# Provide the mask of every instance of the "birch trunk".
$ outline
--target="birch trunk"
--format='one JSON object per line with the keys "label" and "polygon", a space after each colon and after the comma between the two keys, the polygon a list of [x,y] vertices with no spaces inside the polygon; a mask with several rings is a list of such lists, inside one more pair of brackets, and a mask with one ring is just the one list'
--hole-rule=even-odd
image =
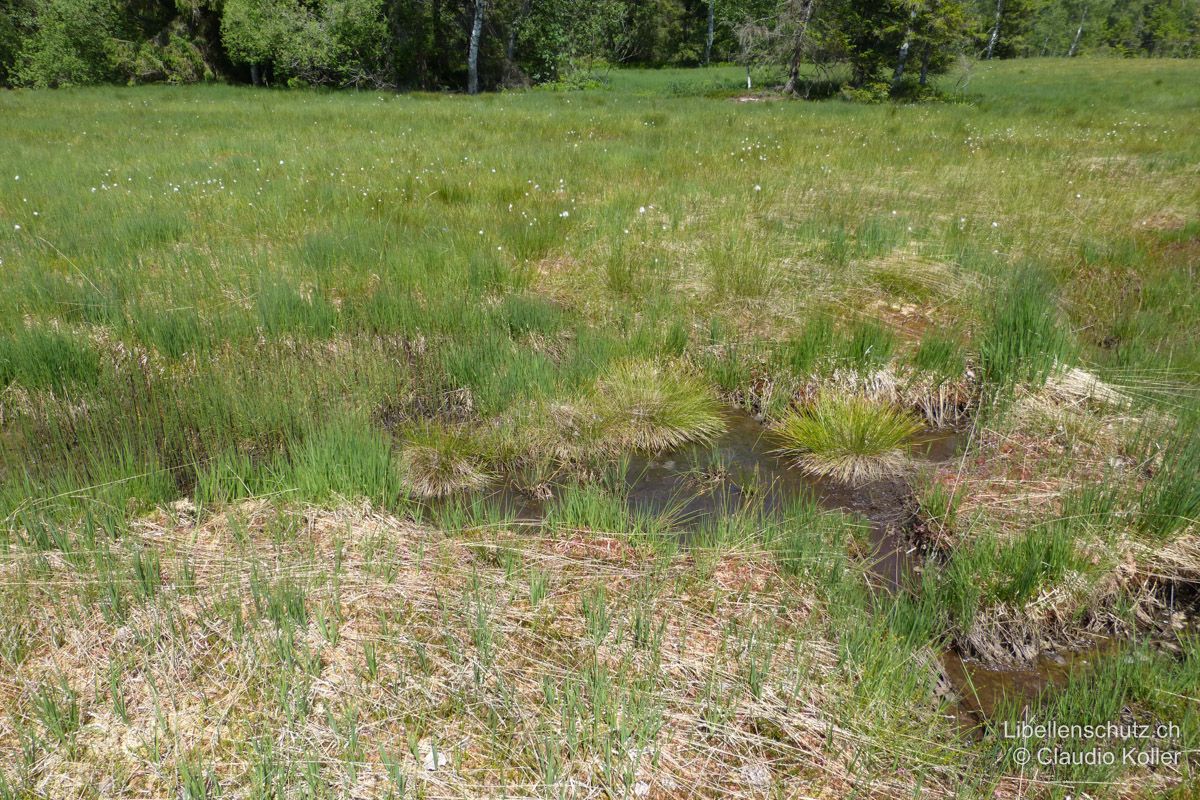
{"label": "birch trunk", "polygon": [[997,0],[995,22],[988,41],[985,58],[992,59],[994,49],[997,43],[1000,31],[1004,4],[1004,0]]}
{"label": "birch trunk", "polygon": [[1079,43],[1085,26],[1088,7],[1085,4],[1080,21],[1080,22],[1068,52],[1067,57],[1075,57]]}
{"label": "birch trunk", "polygon": [[468,94],[473,95],[479,93],[478,68],[478,59],[485,7],[485,0],[475,0],[474,11],[469,43],[468,62]]}
{"label": "birch trunk", "polygon": [[892,84],[894,90],[899,84],[904,73],[910,49],[910,45],[913,32],[913,24],[917,16],[917,12],[914,8],[910,13],[910,20],[901,46],[899,52],[897,64],[894,73]]}

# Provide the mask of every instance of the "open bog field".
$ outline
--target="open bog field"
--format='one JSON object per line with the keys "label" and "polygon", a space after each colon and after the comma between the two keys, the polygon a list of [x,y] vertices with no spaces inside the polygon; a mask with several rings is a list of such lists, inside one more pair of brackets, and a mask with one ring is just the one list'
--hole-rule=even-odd
{"label": "open bog field", "polygon": [[[988,63],[943,79],[947,102],[911,105],[787,101],[745,92],[740,69],[614,72],[600,88],[471,96],[155,87],[0,92],[0,798],[161,797],[1196,797],[1200,745],[1200,63],[1072,59]],[[1146,737],[1013,734],[1019,721],[1150,726]]]}

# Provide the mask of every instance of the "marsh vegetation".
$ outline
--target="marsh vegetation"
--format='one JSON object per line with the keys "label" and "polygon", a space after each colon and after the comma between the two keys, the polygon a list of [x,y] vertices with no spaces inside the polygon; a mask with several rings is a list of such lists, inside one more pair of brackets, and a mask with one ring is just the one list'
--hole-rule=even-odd
{"label": "marsh vegetation", "polygon": [[[1200,740],[1200,645],[1194,615],[1200,576],[1200,280],[1196,64],[1032,61],[982,65],[956,101],[916,106],[734,101],[742,70],[614,72],[608,87],[481,96],[284,93],[222,87],[153,87],[0,94],[0,271],[0,756],[0,797],[885,796],[1192,796]],[[1182,756],[1177,764],[1018,764],[1005,727],[1024,719],[1089,724],[1152,720],[1178,727],[1153,745]]]}

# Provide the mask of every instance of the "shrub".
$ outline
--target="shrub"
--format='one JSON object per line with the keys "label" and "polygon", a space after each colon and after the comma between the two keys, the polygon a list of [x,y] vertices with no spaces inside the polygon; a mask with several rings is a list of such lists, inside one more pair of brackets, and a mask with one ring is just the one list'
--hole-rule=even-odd
{"label": "shrub", "polygon": [[23,9],[21,0],[15,0],[6,13],[0,13],[0,86],[10,86],[15,77],[13,71],[26,33],[24,29],[26,14],[22,13]]}
{"label": "shrub", "polygon": [[223,9],[221,25],[222,37],[231,58],[238,63],[271,67],[276,80],[288,84],[345,85],[378,84],[382,63],[382,44],[388,40],[387,25],[383,17],[381,0],[321,0],[311,4],[288,0],[227,0]]}
{"label": "shrub", "polygon": [[883,103],[889,99],[891,92],[890,84],[880,81],[867,83],[858,88],[848,84],[842,87],[841,92],[843,99],[852,102],[872,104]]}
{"label": "shrub", "polygon": [[32,19],[31,32],[20,52],[16,71],[18,83],[34,87],[49,88],[90,84],[111,80],[116,74],[115,66],[117,55],[116,40],[113,34],[117,24],[117,9],[112,0],[47,0]]}
{"label": "shrub", "polygon": [[175,84],[195,83],[204,80],[212,80],[215,76],[213,70],[205,61],[204,56],[197,44],[186,37],[184,27],[177,23],[167,37],[165,43],[155,40],[142,42],[128,47],[127,52],[122,58],[121,69],[127,74],[130,83],[165,82]]}

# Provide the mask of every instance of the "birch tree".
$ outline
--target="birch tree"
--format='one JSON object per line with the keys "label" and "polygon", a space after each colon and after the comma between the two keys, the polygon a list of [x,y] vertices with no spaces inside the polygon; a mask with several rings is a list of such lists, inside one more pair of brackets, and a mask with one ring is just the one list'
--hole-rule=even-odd
{"label": "birch tree", "polygon": [[707,28],[705,42],[704,58],[703,62],[706,66],[710,64],[715,32],[715,4],[716,0],[707,0]]}
{"label": "birch tree", "polygon": [[474,0],[472,22],[469,39],[468,56],[468,83],[467,90],[469,95],[479,94],[479,74],[478,67],[480,46],[486,8],[486,0]]}
{"label": "birch tree", "polygon": [[989,35],[985,54],[985,58],[989,60],[993,57],[994,51],[999,38],[1000,30],[1003,17],[1004,6],[1005,0],[997,0],[994,22]]}
{"label": "birch tree", "polygon": [[1067,53],[1067,57],[1074,57],[1077,52],[1086,22],[1089,8],[1088,3],[1084,2],[1081,9],[1079,23]]}
{"label": "birch tree", "polygon": [[906,27],[903,40],[899,51],[897,63],[893,74],[892,87],[894,91],[899,85],[904,73],[914,33],[914,25],[917,19],[918,13],[918,6],[914,6],[910,11],[908,24]]}

